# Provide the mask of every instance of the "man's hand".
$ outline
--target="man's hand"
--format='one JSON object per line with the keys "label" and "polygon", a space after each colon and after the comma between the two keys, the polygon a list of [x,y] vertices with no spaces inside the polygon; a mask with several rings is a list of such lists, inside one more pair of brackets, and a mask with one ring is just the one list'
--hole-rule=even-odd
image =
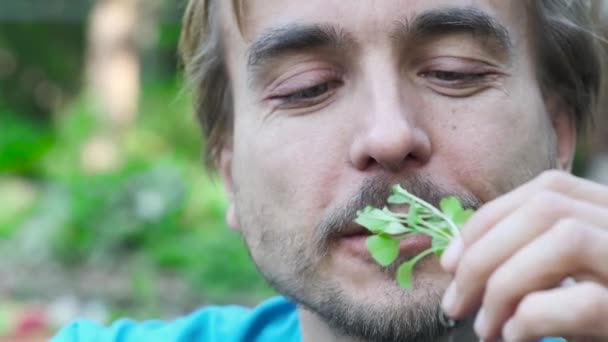
{"label": "man's hand", "polygon": [[[444,298],[443,307],[447,314],[455,318],[462,318],[479,310],[475,326],[478,335],[486,341],[501,337],[507,341],[531,341],[547,336],[556,336],[608,340],[608,187],[575,177],[564,172],[547,171],[535,179],[515,190],[487,204],[476,213],[462,231],[461,239],[451,245],[442,258],[442,265],[448,271],[454,273],[455,277]],[[565,279],[577,280],[565,286]]]}

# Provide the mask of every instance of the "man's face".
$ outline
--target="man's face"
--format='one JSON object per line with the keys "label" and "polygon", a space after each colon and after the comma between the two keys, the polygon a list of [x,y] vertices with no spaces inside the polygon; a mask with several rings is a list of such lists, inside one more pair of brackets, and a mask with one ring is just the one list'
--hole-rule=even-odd
{"label": "man's face", "polygon": [[[434,256],[417,265],[413,290],[399,289],[394,279],[394,268],[383,269],[362,252],[364,238],[345,238],[344,233],[355,234],[354,213],[367,204],[382,205],[392,183],[400,183],[416,195],[435,203],[442,196],[455,193],[471,206],[477,206],[521,184],[544,169],[556,167],[558,143],[538,85],[530,46],[529,18],[522,2],[455,0],[435,1],[396,0],[368,1],[318,0],[248,0],[244,6],[240,31],[226,2],[221,1],[224,35],[235,106],[233,141],[224,151],[220,166],[230,194],[229,224],[241,232],[260,271],[278,289],[337,328],[362,337],[431,337],[437,328],[436,319],[440,297],[449,279]],[[412,256],[421,245],[402,248],[401,261]]]}

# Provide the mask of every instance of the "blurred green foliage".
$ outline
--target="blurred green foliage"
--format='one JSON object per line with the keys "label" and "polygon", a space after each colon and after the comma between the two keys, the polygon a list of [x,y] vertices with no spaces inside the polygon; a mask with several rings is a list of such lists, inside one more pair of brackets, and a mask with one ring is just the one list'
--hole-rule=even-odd
{"label": "blurred green foliage", "polygon": [[73,97],[79,92],[83,76],[83,66],[85,51],[85,34],[84,23],[62,23],[56,22],[46,23],[18,22],[0,23],[0,51],[4,54],[4,58],[10,58],[12,66],[10,72],[0,78],[0,110],[3,106],[14,109],[19,116],[33,116],[39,121],[47,121],[53,109],[47,102],[43,93],[49,89],[56,92],[60,92],[59,96],[65,99]]}
{"label": "blurred green foliage", "polygon": [[52,133],[47,130],[45,126],[36,123],[30,120],[23,120],[17,115],[4,110],[0,118],[0,127],[2,127],[2,134],[0,134],[0,173],[39,174],[43,171],[39,169],[41,159],[51,148],[53,144]]}
{"label": "blurred green foliage", "polygon": [[[103,126],[83,88],[87,22],[83,21],[0,22],[0,208],[0,247],[5,263],[12,262],[17,268],[28,263],[38,263],[66,272],[65,285],[54,294],[28,293],[43,298],[78,288],[66,276],[74,272],[78,275],[93,270],[118,270],[116,277],[126,277],[129,285],[121,299],[104,298],[115,316],[146,318],[176,314],[206,304],[238,303],[251,305],[273,294],[256,270],[239,235],[225,226],[225,198],[219,182],[204,169],[201,158],[202,144],[197,123],[192,114],[189,95],[181,91],[176,49],[180,28],[176,19],[159,20],[155,39],[142,49],[142,92],[137,122],[116,135],[122,162],[118,170],[90,176],[81,166],[82,151],[86,143]],[[165,283],[177,280],[181,284],[176,290],[184,293],[166,293]],[[173,16],[174,6],[166,6],[168,13]]]}
{"label": "blurred green foliage", "polygon": [[117,171],[92,176],[83,171],[80,166],[81,150],[86,141],[96,130],[98,123],[89,102],[85,97],[57,113],[52,125],[39,125],[29,117],[2,112],[0,116],[0,169],[5,180],[19,179],[19,184],[25,183],[37,194],[20,201],[14,200],[23,194],[23,187],[3,185],[0,181],[0,193],[7,203],[23,203],[0,219],[0,238],[19,240],[20,234],[34,223],[38,226],[53,261],[67,269],[98,267],[126,264],[131,271],[130,301],[126,303],[110,303],[115,313],[138,317],[151,317],[166,314],[160,290],[157,285],[166,275],[183,280],[190,297],[183,300],[190,307],[171,310],[184,310],[208,303],[234,303],[253,304],[273,293],[257,273],[238,234],[227,228],[224,220],[225,198],[219,183],[206,173],[201,161],[201,140],[195,119],[191,113],[189,97],[180,92],[180,81],[164,80],[146,86],[142,94],[140,116],[136,124],[124,132],[119,140],[123,163]]}

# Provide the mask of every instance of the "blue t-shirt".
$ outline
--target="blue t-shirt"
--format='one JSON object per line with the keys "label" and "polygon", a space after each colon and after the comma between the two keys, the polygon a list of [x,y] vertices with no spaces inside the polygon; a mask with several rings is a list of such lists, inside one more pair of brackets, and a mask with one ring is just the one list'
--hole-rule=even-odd
{"label": "blue t-shirt", "polygon": [[[170,322],[156,321],[138,322],[124,319],[118,321],[108,328],[89,321],[80,321],[73,323],[62,330],[50,342],[104,342],[108,341],[115,342],[194,342],[198,341],[211,342],[270,342],[274,341],[287,342],[302,342],[301,334],[296,305],[282,297],[277,297],[266,301],[253,309],[238,306],[208,307],[197,311],[186,317]],[[558,342],[564,340],[546,338],[540,342]]]}
{"label": "blue t-shirt", "polygon": [[197,311],[187,316],[171,322],[156,321],[138,322],[124,319],[118,321],[108,328],[89,321],[78,321],[69,325],[58,333],[50,342],[57,342],[96,341],[103,342],[109,341],[116,342],[193,342],[200,341],[211,342],[272,341],[301,342],[301,336],[296,305],[281,297],[277,297],[268,300],[253,309],[236,306],[211,306]]}

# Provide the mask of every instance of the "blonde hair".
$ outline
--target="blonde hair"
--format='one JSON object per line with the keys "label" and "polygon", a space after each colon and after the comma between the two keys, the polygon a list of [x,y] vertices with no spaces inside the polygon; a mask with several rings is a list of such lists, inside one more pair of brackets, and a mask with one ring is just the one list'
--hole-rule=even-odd
{"label": "blonde hair", "polygon": [[[536,48],[539,84],[546,95],[557,95],[571,110],[578,129],[583,130],[588,124],[604,99],[603,89],[606,89],[605,63],[601,47],[602,38],[596,25],[598,19],[592,17],[594,2],[581,0],[530,0],[528,4],[534,21],[534,40]],[[206,138],[205,155],[206,165],[211,168],[215,166],[222,148],[231,143],[233,116],[233,103],[231,85],[226,68],[220,30],[218,0],[189,0],[184,17],[179,49],[185,72],[193,91],[194,99],[194,109]],[[236,20],[240,27],[241,5],[239,0],[233,0],[232,5]]]}

